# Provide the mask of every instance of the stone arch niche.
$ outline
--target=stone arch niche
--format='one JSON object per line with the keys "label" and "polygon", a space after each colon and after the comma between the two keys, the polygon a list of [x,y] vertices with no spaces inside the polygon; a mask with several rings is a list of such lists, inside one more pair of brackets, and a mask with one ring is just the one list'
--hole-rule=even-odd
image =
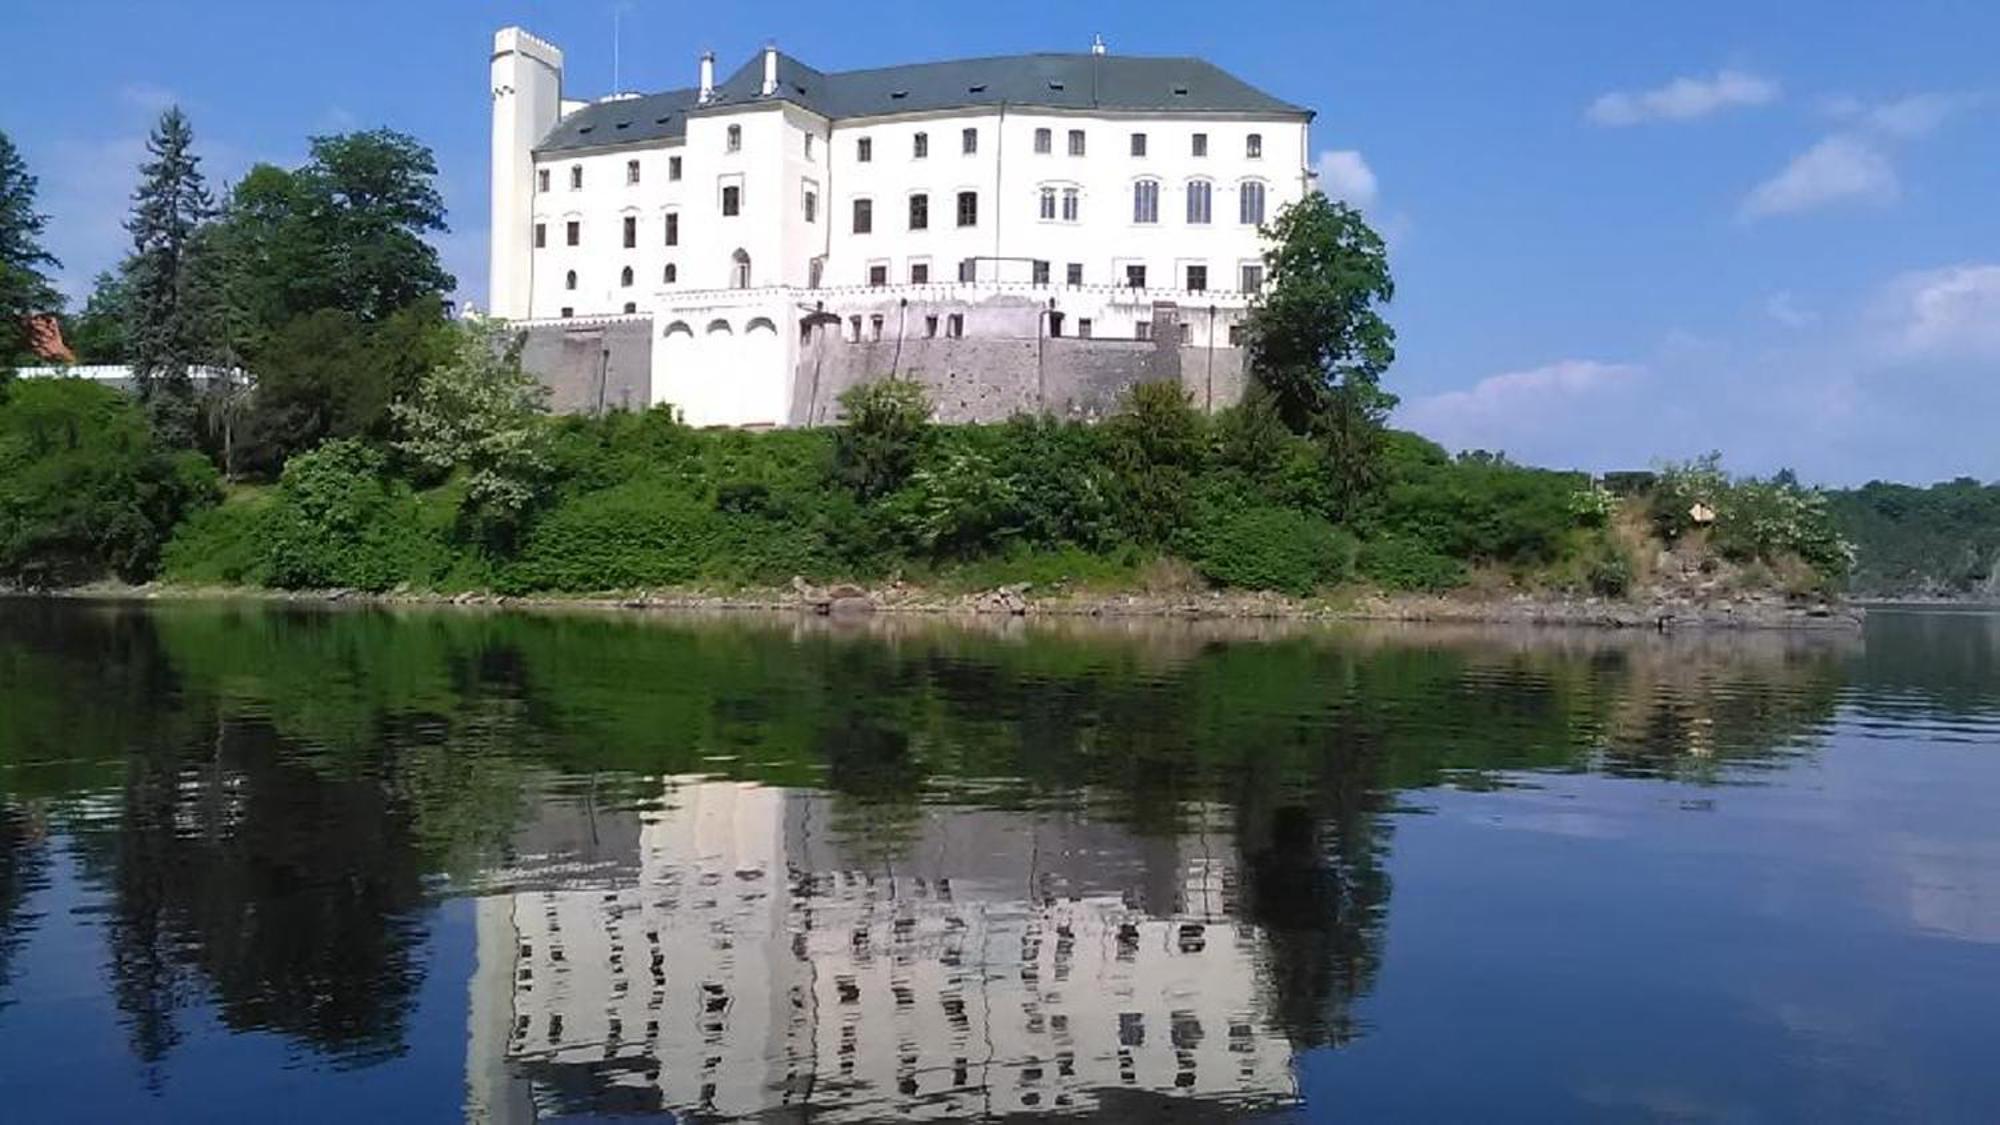
{"label": "stone arch niche", "polygon": [[681,389],[687,387],[698,375],[698,344],[693,327],[685,321],[677,320],[667,325],[657,346],[654,364],[653,391],[653,405],[671,403],[685,412],[688,406]]}

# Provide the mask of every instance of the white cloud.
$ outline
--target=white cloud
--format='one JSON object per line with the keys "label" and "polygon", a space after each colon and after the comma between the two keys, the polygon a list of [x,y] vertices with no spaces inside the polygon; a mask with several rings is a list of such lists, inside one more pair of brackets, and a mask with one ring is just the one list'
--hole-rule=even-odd
{"label": "white cloud", "polygon": [[1413,398],[1401,407],[1396,421],[1454,450],[1476,448],[1514,452],[1518,455],[1561,458],[1565,454],[1555,451],[1576,412],[1588,401],[1623,392],[1643,381],[1645,370],[1635,365],[1583,359],[1565,359],[1536,368],[1487,376],[1468,388]]}
{"label": "white cloud", "polygon": [[1601,126],[1622,127],[1657,121],[1685,121],[1701,118],[1728,108],[1768,105],[1781,95],[1777,81],[1734,69],[1725,69],[1710,77],[1679,77],[1661,87],[1647,91],[1606,93],[1595,100],[1586,110],[1586,119]]}
{"label": "white cloud", "polygon": [[1836,97],[1827,101],[1827,111],[1835,118],[1887,136],[1902,139],[1917,139],[1934,133],[1950,116],[1977,105],[1980,99],[1975,95],[1935,92],[1926,92],[1880,103],[1868,103],[1852,97]]}
{"label": "white cloud", "polygon": [[1344,201],[1365,211],[1375,203],[1378,193],[1377,177],[1360,152],[1353,150],[1329,150],[1321,153],[1317,160],[1318,186],[1329,198]]}
{"label": "white cloud", "polygon": [[1882,333],[1880,341],[1889,355],[1901,359],[2000,359],[2000,264],[1968,264],[1904,274],[1888,282],[1877,302],[1874,323]]}
{"label": "white cloud", "polygon": [[1781,172],[1755,187],[1742,205],[1741,216],[1747,219],[1799,212],[1842,202],[1888,204],[1900,197],[1900,181],[1886,154],[1869,141],[1851,134],[1837,134],[1827,137],[1793,159]]}
{"label": "white cloud", "polygon": [[1771,319],[1789,328],[1801,328],[1815,323],[1820,319],[1817,313],[1800,305],[1794,295],[1788,291],[1781,290],[1770,294],[1765,303],[1765,311]]}

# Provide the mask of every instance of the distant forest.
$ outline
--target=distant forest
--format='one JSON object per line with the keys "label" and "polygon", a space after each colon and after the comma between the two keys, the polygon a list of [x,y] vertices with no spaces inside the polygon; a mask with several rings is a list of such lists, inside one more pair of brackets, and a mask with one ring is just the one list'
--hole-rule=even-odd
{"label": "distant forest", "polygon": [[1924,595],[2000,601],[2000,484],[1983,484],[1967,477],[1926,487],[1872,482],[1858,489],[1827,492],[1830,512],[1843,537],[1854,545],[1857,553],[1850,580],[1851,592],[1864,596]]}

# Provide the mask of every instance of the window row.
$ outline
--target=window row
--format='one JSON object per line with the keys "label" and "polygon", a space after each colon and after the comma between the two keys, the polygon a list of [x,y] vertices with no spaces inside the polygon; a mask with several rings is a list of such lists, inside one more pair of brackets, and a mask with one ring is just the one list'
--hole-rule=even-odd
{"label": "window row", "polygon": [[[625,161],[625,185],[630,186],[638,185],[642,182],[641,162],[635,158]],[[683,172],[683,158],[677,155],[667,157],[667,177],[670,182],[680,182]],[[568,183],[570,190],[581,190],[584,185],[584,167],[580,164],[571,164],[568,170]],[[551,170],[547,168],[537,169],[537,191],[545,194],[551,190]]]}
{"label": "window row", "polygon": [[[744,250],[738,249],[730,257],[730,287],[738,289],[751,288],[751,260]],[[621,268],[619,278],[619,288],[633,288],[637,282],[634,267],[628,265]],[[661,282],[665,285],[678,285],[678,268],[676,263],[668,263],[663,266]],[[567,291],[578,290],[579,280],[578,271],[572,269],[565,272],[563,288]],[[627,307],[626,312],[634,311]]]}
{"label": "window row", "polygon": [[[1207,225],[1213,221],[1213,183],[1207,180],[1189,180],[1184,189],[1185,221],[1191,225]],[[1161,182],[1151,179],[1142,179],[1134,183],[1132,195],[1132,222],[1147,225],[1160,223]],[[1243,225],[1262,226],[1266,219],[1266,184],[1256,180],[1245,180],[1238,184],[1238,222]]]}
{"label": "window row", "polygon": [[[1210,290],[1210,271],[1206,263],[1182,263],[1177,281],[1184,291],[1203,292]],[[1149,288],[1148,265],[1141,263],[1126,263],[1119,267],[1118,282],[1122,287],[1137,289]],[[1239,266],[1238,280],[1239,292],[1256,292],[1264,286],[1265,268],[1261,263],[1245,263]],[[907,284],[923,285],[932,283],[931,263],[925,258],[907,263]],[[871,287],[885,287],[890,284],[890,265],[885,262],[869,263],[866,268],[866,283]],[[1047,286],[1052,284],[1052,261],[1034,259],[1030,264],[1030,285]],[[1069,287],[1080,287],[1087,284],[1084,263],[1070,262],[1065,264],[1064,284]],[[957,279],[961,284],[977,281],[977,259],[968,258],[958,262]]]}
{"label": "window row", "polygon": [[[663,217],[663,245],[676,246],[680,244],[680,217],[678,212],[666,212]],[[636,248],[638,244],[638,217],[629,215],[621,219],[621,245],[626,249]],[[580,245],[582,223],[578,220],[567,220],[564,225],[565,246],[575,247]],[[537,221],[533,226],[533,245],[537,250],[547,247],[547,223]]]}
{"label": "window row", "polygon": [[[914,231],[928,230],[930,225],[929,193],[912,193],[907,200],[907,229]],[[956,194],[955,222],[958,227],[972,227],[977,225],[979,209],[978,193],[974,191],[961,191]],[[873,200],[868,197],[856,197],[851,204],[851,232],[857,234],[872,233],[874,228]]]}
{"label": "window row", "polygon": [[[1082,190],[1074,186],[1045,185],[1038,189],[1038,217],[1045,221],[1077,222],[1081,220]],[[1266,219],[1266,187],[1262,182],[1251,180],[1238,185],[1239,223],[1260,227]],[[1195,226],[1212,223],[1213,185],[1209,180],[1191,180],[1186,186],[1186,222]],[[1140,224],[1159,223],[1160,181],[1147,179],[1135,182],[1133,189],[1133,222]],[[918,192],[907,196],[906,230],[919,231],[930,229],[930,193]],[[857,197],[851,201],[851,233],[866,234],[874,232],[874,200],[869,197]],[[956,194],[956,225],[964,228],[978,225],[978,192],[963,191]],[[805,221],[815,222],[817,196],[809,189],[805,197]]]}

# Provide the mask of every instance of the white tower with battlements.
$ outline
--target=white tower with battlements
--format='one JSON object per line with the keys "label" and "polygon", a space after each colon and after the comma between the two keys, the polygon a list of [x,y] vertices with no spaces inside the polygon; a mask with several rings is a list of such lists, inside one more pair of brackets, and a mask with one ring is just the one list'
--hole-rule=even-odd
{"label": "white tower with battlements", "polygon": [[563,54],[558,48],[520,29],[507,27],[495,35],[491,64],[492,116],[489,313],[504,318],[526,318],[530,313],[533,256],[531,234],[535,170],[533,146],[554,127],[562,112]]}

